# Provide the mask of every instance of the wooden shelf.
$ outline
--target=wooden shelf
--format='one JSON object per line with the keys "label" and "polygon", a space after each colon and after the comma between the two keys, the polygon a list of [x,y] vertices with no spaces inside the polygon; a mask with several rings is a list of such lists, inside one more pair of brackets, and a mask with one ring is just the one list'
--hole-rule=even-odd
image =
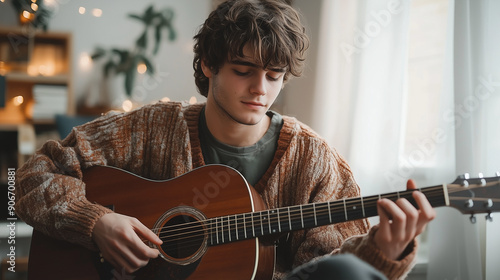
{"label": "wooden shelf", "polygon": [[[0,26],[0,75],[5,76],[5,82],[4,95],[0,94],[0,98],[5,98],[5,106],[0,109],[0,130],[7,139],[2,139],[2,143],[15,143],[3,150],[0,159],[0,168],[5,170],[5,166],[13,167],[23,164],[23,156],[28,156],[26,149],[22,150],[21,143],[36,143],[38,139],[42,139],[44,133],[55,131],[55,119],[33,119],[33,116],[44,117],[50,117],[53,112],[64,112],[69,115],[74,115],[76,110],[72,84],[72,34],[63,32],[52,32],[36,31],[32,29],[19,27],[15,28]],[[21,138],[27,135],[25,127],[30,127],[29,133],[35,135],[27,140]],[[64,88],[62,95],[53,95],[60,87]],[[67,106],[62,107],[60,101],[67,102]]]}
{"label": "wooden shelf", "polygon": [[17,131],[20,124],[8,123],[0,123],[0,131]]}
{"label": "wooden shelf", "polygon": [[52,76],[40,76],[42,75],[34,76],[28,75],[27,73],[17,72],[10,72],[5,75],[7,82],[28,83],[37,84],[54,84],[67,85],[69,78],[67,74],[60,74]]}

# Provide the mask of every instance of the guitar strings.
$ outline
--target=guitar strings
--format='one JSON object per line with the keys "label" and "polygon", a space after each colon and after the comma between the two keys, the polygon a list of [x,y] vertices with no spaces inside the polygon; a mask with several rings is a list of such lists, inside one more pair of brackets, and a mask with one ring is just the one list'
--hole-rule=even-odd
{"label": "guitar strings", "polygon": [[[165,243],[160,247],[164,250],[168,250],[173,248],[176,250],[181,250],[189,248],[191,250],[194,248],[200,248],[204,241],[210,234],[209,232],[205,232],[204,234],[190,235],[186,237],[182,238],[170,239],[168,243]],[[236,227],[232,227],[231,229],[224,229],[218,234],[221,240],[223,235],[226,237],[226,242],[220,242],[209,244],[212,245],[224,244],[231,241],[230,236],[236,237],[236,234],[232,234],[231,231],[236,231]],[[248,238],[234,238],[234,242],[235,241],[243,240],[251,238],[257,237],[259,236],[251,236]],[[500,202],[500,199],[492,199],[496,202]],[[227,227],[225,224],[223,227]],[[211,234],[215,234],[213,231]]]}
{"label": "guitar strings", "polygon": [[[262,232],[264,231],[269,232],[267,224],[274,223],[281,219],[274,213],[269,220],[270,210],[266,210],[258,212],[252,212],[250,217],[242,216],[239,214],[229,216],[214,218],[206,220],[191,222],[163,227],[158,233],[160,238],[165,238],[165,241],[172,242],[204,236],[209,233],[209,227],[213,235],[216,231],[220,230],[221,238],[224,233],[229,236],[232,231],[236,232],[237,226],[246,225],[246,220],[250,225],[257,217],[257,227]],[[290,213],[290,219],[302,216],[303,219],[310,219],[314,217],[314,212],[321,215],[326,213],[344,209],[344,201],[338,201],[330,202],[330,206],[333,204],[329,211],[328,203],[323,202],[315,209],[311,208],[311,204],[301,212],[299,208],[292,211],[285,211]],[[411,190],[397,194],[382,195],[366,198],[364,204],[367,208],[375,206],[377,201],[381,198],[395,199],[400,197],[404,197],[412,193],[415,190]],[[442,185],[432,189],[428,188],[425,189],[427,195],[431,196],[438,190],[441,195]],[[346,206],[359,205],[360,201],[352,201],[353,197],[345,201]],[[191,229],[198,229],[187,235],[185,231]],[[234,216],[233,222],[232,224],[230,218]],[[173,235],[177,231],[184,231]],[[289,208],[298,208],[296,205]],[[266,220],[261,220],[263,216]],[[253,226],[255,231],[255,224]],[[174,238],[179,236],[181,238]],[[249,229],[243,229],[244,231]],[[197,233],[201,234],[195,235]]]}
{"label": "guitar strings", "polygon": [[[257,224],[264,223],[268,224],[275,222],[280,219],[277,215],[278,211],[276,211],[276,216],[273,212],[271,220],[267,217],[271,215],[269,210],[262,211],[249,213],[249,216],[245,215],[243,217],[239,214],[215,218],[206,220],[191,222],[163,227],[157,234],[167,233],[171,236],[185,235],[184,232],[177,234],[171,234],[177,231],[185,231],[191,229],[198,228],[209,227],[214,230],[221,229],[222,232],[231,226],[235,228],[239,225],[245,224],[248,219],[250,224],[257,219]],[[327,213],[342,210],[344,209],[344,201],[335,201],[330,203],[330,212],[328,209],[328,202],[317,203],[320,204],[316,209],[316,213],[321,215]],[[315,209],[311,209],[312,203],[306,208],[302,206],[302,212],[299,206],[291,206],[295,209],[289,212],[288,210],[290,218],[295,218],[302,216],[307,219],[314,216]],[[369,208],[375,206],[379,196],[365,199],[368,202],[363,204]],[[346,200],[345,203],[350,209],[353,205],[358,206],[360,202]],[[234,223],[231,223],[230,218],[232,217],[236,217],[233,219]],[[206,231],[205,229],[202,229],[197,232]],[[392,198],[401,197],[401,193],[399,196],[395,196]],[[387,198],[392,196],[380,196]]]}
{"label": "guitar strings", "polygon": [[[206,233],[199,235],[201,234],[195,235],[191,235],[187,237],[174,239],[169,242],[161,247],[165,249],[175,247],[176,250],[183,249],[189,247],[193,248],[196,245],[198,249],[202,242],[205,238],[207,233],[204,229],[202,230]],[[234,218],[235,223],[230,225],[222,225],[220,236],[222,240],[224,235],[230,242],[232,238],[228,238],[231,234],[232,230],[233,231],[237,232],[236,221],[241,219]],[[266,227],[262,224],[263,225],[259,228],[263,231]],[[227,243],[227,241],[218,242],[216,243],[222,244]],[[312,212],[302,212],[308,215]],[[500,199],[494,199],[495,202],[500,201]],[[241,240],[239,238],[235,238],[235,241]],[[195,239],[198,237],[204,237],[201,239]],[[336,210],[343,208],[344,207],[338,207]],[[250,236],[250,238],[256,237],[258,236]],[[426,195],[432,195],[430,192]],[[455,191],[463,191],[461,189]],[[480,198],[476,198],[476,200],[480,200]],[[230,229],[232,225],[234,229]],[[231,235],[236,237],[236,234]],[[261,211],[262,213],[268,211]],[[449,193],[455,192],[454,190]],[[266,220],[265,223],[269,223]],[[270,235],[270,232],[266,233]],[[224,218],[222,216],[221,220]],[[231,216],[227,216],[228,218]],[[309,218],[309,216],[305,218]],[[275,218],[277,219],[279,220],[279,218]],[[199,225],[199,227],[201,226],[203,225]],[[212,235],[214,234],[212,231]],[[213,243],[210,245],[214,245]],[[389,196],[384,196],[387,197]],[[198,221],[201,222],[203,221]]]}
{"label": "guitar strings", "polygon": [[[234,215],[224,216],[205,220],[189,222],[181,224],[171,225],[159,228],[154,228],[151,230],[166,230],[157,232],[160,233],[167,232],[172,232],[177,230],[169,228],[180,228],[178,230],[183,230],[190,229],[190,227],[186,227],[186,225],[194,224],[198,228],[201,221],[205,225],[211,225],[214,223],[219,223],[218,219],[221,219],[224,223],[224,219],[229,220],[230,217],[236,217],[244,214],[236,214]],[[366,205],[370,207],[369,203],[374,200],[377,201],[381,198],[386,198],[394,200],[401,197],[407,196],[416,190],[412,190],[401,193],[385,195],[367,197],[363,199],[363,206]],[[293,208],[297,210],[290,211],[290,213],[300,213],[300,206],[296,205],[295,206],[285,207],[274,209],[245,213],[242,218],[233,219],[236,220],[247,219],[246,215],[251,215],[250,219],[258,216],[262,217],[262,213],[267,213],[276,210],[277,214],[281,210]],[[441,190],[442,186],[425,188],[425,194],[431,198],[431,195],[436,195],[436,190],[438,195],[442,194]],[[344,202],[343,200],[330,201],[330,205],[341,205],[338,207],[334,207],[330,210],[342,210]],[[357,206],[360,202],[359,198],[350,198],[345,200],[346,205],[353,206],[351,205]],[[462,191],[464,190],[453,187],[449,189],[449,193],[453,193],[455,192]],[[314,204],[327,207],[328,202],[319,202]],[[486,198],[475,197],[471,200],[483,200]],[[313,204],[301,205],[305,208],[306,207],[311,208]],[[468,197],[462,198],[456,197],[450,200],[465,199]],[[494,202],[498,201],[497,199],[493,199]],[[300,214],[295,215],[290,216],[295,217]],[[301,212],[303,213],[310,213],[312,212]],[[206,223],[206,221],[210,221],[210,223]],[[368,203],[364,202],[368,201]],[[312,209],[313,213],[314,209]]]}
{"label": "guitar strings", "polygon": [[[381,198],[395,199],[401,197],[404,195],[409,195],[414,191],[410,191],[399,195],[395,195],[385,196],[384,195],[372,197],[364,198],[363,201],[363,205],[367,205],[369,203],[373,201],[377,201]],[[183,227],[178,230],[186,229],[190,229],[185,227],[186,225],[193,224],[198,224],[200,221],[196,221],[192,222],[189,222],[181,224],[171,225],[159,228],[154,228],[151,230],[165,229],[179,227]],[[300,213],[300,209],[300,205],[294,205],[294,206],[265,210],[257,212],[244,213],[249,215],[251,214],[255,214],[267,212],[275,210],[281,210],[291,208],[299,208],[293,212]],[[359,198],[350,198],[345,200],[346,205],[356,205],[361,204]],[[332,208],[332,210],[336,210],[343,209],[343,205],[344,201],[341,200],[330,201],[330,205],[338,204],[342,206],[336,208]],[[318,202],[314,205],[327,205],[329,202]],[[231,215],[219,217],[217,218],[227,218],[233,216],[240,215],[244,214],[234,214],[236,215]],[[312,207],[313,203],[310,204],[302,205],[304,209],[304,207]],[[217,219],[216,218],[212,218],[207,220]],[[429,191],[427,194],[431,194]]]}
{"label": "guitar strings", "polygon": [[[263,222],[262,217],[270,216],[270,210],[263,210],[265,211],[251,212],[251,214],[256,214],[246,218],[245,214],[242,218],[240,214],[220,217],[209,219],[164,227],[161,229],[166,229],[159,232],[159,237],[161,233],[167,233],[165,241],[170,241],[166,245],[162,245],[163,248],[174,246],[177,249],[188,247],[192,247],[200,243],[199,239],[195,238],[201,237],[205,238],[208,234],[212,235],[217,234],[217,238],[219,235],[218,231],[220,228],[220,236],[222,240],[227,236],[228,241],[231,241],[230,236],[236,236],[236,234],[231,235],[231,231],[238,232],[237,225],[241,225],[241,221],[242,219],[245,226],[245,221],[251,218],[250,223],[257,218],[257,225],[262,234],[265,228],[264,223],[269,224],[280,220],[279,216],[273,214],[272,218],[264,221]],[[316,214],[324,214],[329,212],[327,202],[321,202],[318,208],[315,209],[305,209],[313,211],[300,211],[300,209],[292,211],[288,211],[290,218],[294,217],[302,216],[303,219],[310,219],[316,210]],[[368,202],[362,204],[368,207],[373,207],[373,200],[377,201],[381,198],[395,199],[397,198],[404,197],[416,190],[409,190],[404,192],[387,194],[368,197],[363,199]],[[360,202],[352,201],[360,198],[350,198],[345,200],[345,208],[344,206],[344,201],[337,200],[329,203],[342,205],[338,207],[330,207],[330,212],[340,210],[353,205],[357,206]],[[436,199],[432,196],[438,191],[438,195],[443,195],[442,186],[436,186],[423,189],[416,189],[425,193],[432,205],[432,199]],[[193,233],[202,233],[194,235],[192,234],[186,236],[186,233],[176,234],[167,234],[171,232],[190,229],[188,228],[202,228],[199,230],[193,231]],[[463,191],[463,188],[448,186],[448,193]],[[276,214],[278,214],[279,209],[296,208],[299,206],[291,206],[291,207],[278,208]],[[231,224],[229,219],[233,216],[235,217],[233,225]],[[206,225],[211,225],[211,232],[208,232],[208,228]],[[182,235],[184,237],[172,239],[171,237],[179,236]],[[248,226],[243,228],[243,233],[248,230]],[[185,227],[185,225],[190,225],[196,224],[196,226]],[[257,237],[256,233],[254,236],[250,236],[250,238]],[[224,217],[226,220],[227,224],[224,224]],[[240,238],[235,238],[235,241],[242,239]],[[477,196],[474,200],[480,200]],[[213,225],[215,222],[215,232]],[[267,229],[268,234],[272,234]],[[216,242],[221,244],[226,242],[221,242]],[[252,226],[255,231],[255,227],[253,224]],[[494,199],[495,202],[500,199]],[[172,228],[179,228],[177,229],[167,229]],[[440,196],[436,198],[442,199]],[[312,204],[308,204],[310,208]],[[268,213],[263,215],[262,213]],[[296,213],[303,212],[300,214]],[[221,226],[218,225],[220,222]]]}
{"label": "guitar strings", "polygon": [[[175,239],[170,238],[169,243],[162,245],[161,247],[166,250],[173,247],[177,250],[180,249],[184,249],[187,247],[192,247],[195,245],[199,246],[202,241],[209,234],[205,229],[201,229],[205,233],[201,234],[184,236],[180,238],[173,238]],[[231,241],[230,237],[232,231],[236,231],[236,226],[231,225],[233,229],[229,228],[228,224],[221,226],[220,239],[223,239],[222,235],[227,239],[221,242],[216,242],[219,244],[227,243],[227,241]],[[310,218],[315,212],[305,212],[308,216],[305,218]],[[267,226],[262,225],[260,228],[262,232]],[[338,207],[334,210],[344,209],[343,205],[342,207]],[[235,238],[235,241],[240,240],[239,238]],[[250,238],[257,237],[255,236],[250,236]],[[198,228],[203,226],[199,224]],[[215,233],[212,229],[212,235]],[[234,233],[232,236],[237,237]],[[267,220],[264,222],[267,224]],[[370,204],[374,205],[373,203],[369,203]],[[320,212],[325,213],[325,211]],[[294,216],[299,216],[298,214]],[[329,211],[327,209],[324,210]],[[267,232],[269,230],[265,230]],[[214,245],[213,243],[210,245]]]}

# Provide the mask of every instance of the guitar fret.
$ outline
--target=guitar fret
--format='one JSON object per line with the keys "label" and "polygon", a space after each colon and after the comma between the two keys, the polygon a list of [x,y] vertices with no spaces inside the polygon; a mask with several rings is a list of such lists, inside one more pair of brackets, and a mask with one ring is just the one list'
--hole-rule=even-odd
{"label": "guitar fret", "polygon": [[252,221],[252,229],[253,237],[254,237],[258,236],[255,234],[255,225],[253,213],[252,211],[252,217],[251,215]]}
{"label": "guitar fret", "polygon": [[331,210],[330,201],[328,201],[327,205],[328,203],[328,209],[329,219],[330,223],[332,223],[332,219]]}
{"label": "guitar fret", "polygon": [[344,211],[345,215],[345,221],[348,221],[348,218],[346,206],[345,198],[343,198]]}
{"label": "guitar fret", "polygon": [[268,216],[268,220],[269,232],[270,234],[272,232],[271,225],[270,211],[267,211]]}
{"label": "guitar fret", "polygon": [[262,212],[259,212],[260,222],[260,231],[263,236],[264,234],[264,224],[262,222]]}
{"label": "guitar fret", "polygon": [[229,240],[230,242],[235,239],[235,234],[234,237],[232,232],[233,232],[235,228],[235,225],[231,225],[231,217],[233,216],[228,216],[229,225],[228,229],[229,227]]}
{"label": "guitar fret", "polygon": [[303,216],[302,205],[300,205],[300,209],[301,217],[302,228],[304,228],[304,221]]}
{"label": "guitar fret", "polygon": [[288,211],[289,226],[289,230],[292,230],[291,216],[290,213],[290,207],[287,207]]}
{"label": "guitar fret", "polygon": [[238,222],[237,215],[235,215],[235,226],[236,236],[236,240],[239,240],[238,231]]}
{"label": "guitar fret", "polygon": [[227,229],[228,236],[227,238],[227,242],[231,242],[232,238],[231,237],[231,231],[230,220],[230,216],[227,216],[227,220],[228,224]]}
{"label": "guitar fret", "polygon": [[366,216],[363,200],[358,198],[353,198],[346,200],[346,203],[348,211],[348,216],[350,220],[355,220],[363,218],[367,217]]}
{"label": "guitar fret", "polygon": [[255,228],[253,216],[253,211],[251,214],[252,229],[253,237],[257,236],[255,234]]}
{"label": "guitar fret", "polygon": [[246,240],[247,238],[247,232],[246,219],[246,215],[244,212],[243,216],[244,226],[244,234]]}
{"label": "guitar fret", "polygon": [[218,229],[219,228],[218,225],[218,218],[216,218],[216,238],[217,244],[219,244],[219,240]]}
{"label": "guitar fret", "polygon": [[[223,243],[228,242],[226,241],[230,238],[229,237],[225,237],[227,230],[225,229],[224,222],[224,217],[222,217],[222,230],[221,228],[223,239]],[[229,220],[227,220],[227,221],[229,225]]]}
{"label": "guitar fret", "polygon": [[210,232],[210,241],[211,245],[214,245],[213,240],[213,224],[212,220],[209,220]]}
{"label": "guitar fret", "polygon": [[273,233],[280,232],[279,217],[279,211],[277,215],[276,210],[278,209],[273,209],[270,214],[271,228],[271,233]]}
{"label": "guitar fret", "polygon": [[221,231],[222,239],[222,243],[224,243],[224,217],[221,217]]}
{"label": "guitar fret", "polygon": [[230,216],[228,216],[228,217],[228,231],[229,239],[230,243],[232,241],[231,234],[230,218]]}
{"label": "guitar fret", "polygon": [[361,198],[361,203],[362,209],[363,217],[366,217],[365,210],[364,206],[363,197],[359,197]]}
{"label": "guitar fret", "polygon": [[316,209],[315,205],[317,204],[313,203],[313,209],[315,224],[316,227],[318,223],[317,220]]}
{"label": "guitar fret", "polygon": [[280,219],[279,208],[277,208],[278,225],[278,231],[281,232],[281,223]]}

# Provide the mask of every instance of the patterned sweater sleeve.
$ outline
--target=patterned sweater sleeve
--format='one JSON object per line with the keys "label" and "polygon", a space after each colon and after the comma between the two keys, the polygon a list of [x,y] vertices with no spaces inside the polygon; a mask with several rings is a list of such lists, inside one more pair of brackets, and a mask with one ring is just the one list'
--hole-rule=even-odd
{"label": "patterned sweater sleeve", "polygon": [[94,165],[111,165],[126,168],[130,161],[131,147],[135,146],[136,150],[140,152],[141,148],[140,131],[131,135],[132,126],[141,127],[137,120],[142,118],[139,112],[134,112],[124,116],[109,114],[89,123],[74,129],[67,138],[61,141],[48,141],[37,151],[35,155],[18,170],[18,179],[16,212],[19,217],[36,229],[53,237],[81,245],[89,249],[97,249],[91,238],[93,228],[97,220],[102,216],[112,211],[104,207],[90,202],[85,197],[85,185],[82,179],[82,170]]}

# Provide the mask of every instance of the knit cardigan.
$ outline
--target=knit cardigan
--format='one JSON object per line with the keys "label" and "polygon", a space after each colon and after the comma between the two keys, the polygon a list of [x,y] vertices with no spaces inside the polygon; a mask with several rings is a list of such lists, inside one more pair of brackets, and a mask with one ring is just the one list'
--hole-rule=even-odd
{"label": "knit cardigan", "polygon": [[[95,165],[106,165],[118,167],[147,178],[160,180],[176,177],[205,164],[199,140],[198,129],[199,114],[204,104],[186,106],[173,102],[165,103],[161,102],[122,114],[108,114],[96,120],[73,129],[69,136],[61,141],[47,141],[28,162],[18,170],[18,179],[16,211],[19,217],[38,230],[54,237],[81,245],[92,250],[98,250],[92,239],[93,227],[98,219],[111,210],[88,201],[85,197],[85,185],[82,180],[82,170]],[[268,208],[274,208],[300,204],[329,201],[360,195],[359,189],[345,160],[320,137],[308,127],[294,118],[283,116],[284,123],[278,141],[277,150],[269,168],[254,187],[262,197]],[[350,252],[368,262],[392,279],[404,278],[412,267],[416,252],[416,242],[412,242],[408,251],[399,261],[388,260],[373,242],[377,226],[370,229],[368,221],[364,219],[292,232],[285,241],[279,243],[274,279],[282,279],[292,268],[323,255]]]}

